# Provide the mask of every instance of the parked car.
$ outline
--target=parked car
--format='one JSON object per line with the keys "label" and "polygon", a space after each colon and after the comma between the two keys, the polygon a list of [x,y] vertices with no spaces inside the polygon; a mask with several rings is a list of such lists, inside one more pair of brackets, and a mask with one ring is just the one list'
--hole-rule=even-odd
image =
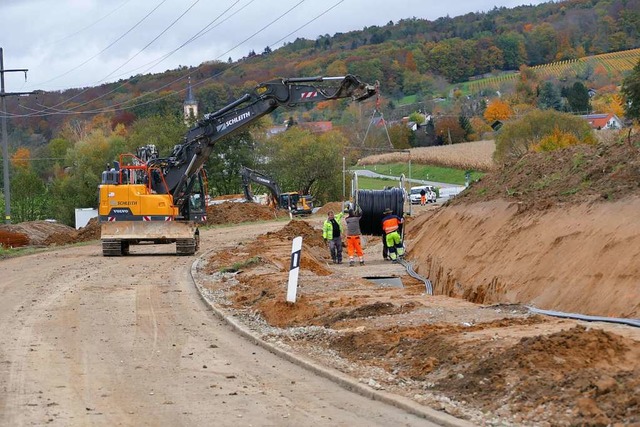
{"label": "parked car", "polygon": [[426,203],[436,203],[436,192],[434,187],[429,185],[419,186],[411,187],[409,196],[410,198],[411,204],[421,204],[421,190],[425,189],[426,197]]}

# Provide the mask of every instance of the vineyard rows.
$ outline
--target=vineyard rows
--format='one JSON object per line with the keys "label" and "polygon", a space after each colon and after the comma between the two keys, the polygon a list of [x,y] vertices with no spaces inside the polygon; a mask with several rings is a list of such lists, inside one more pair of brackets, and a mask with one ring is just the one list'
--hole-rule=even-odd
{"label": "vineyard rows", "polygon": [[[603,54],[578,59],[561,61],[543,65],[535,66],[531,68],[536,74],[540,80],[545,80],[551,78],[559,78],[563,76],[574,76],[581,73],[589,64],[594,70],[600,65],[610,73],[624,73],[631,70],[637,64],[640,57],[640,48],[629,50]],[[503,74],[482,79],[468,82],[464,84],[465,89],[470,93],[475,93],[485,90],[500,90],[502,85],[508,83],[514,84],[519,74],[519,73]]]}

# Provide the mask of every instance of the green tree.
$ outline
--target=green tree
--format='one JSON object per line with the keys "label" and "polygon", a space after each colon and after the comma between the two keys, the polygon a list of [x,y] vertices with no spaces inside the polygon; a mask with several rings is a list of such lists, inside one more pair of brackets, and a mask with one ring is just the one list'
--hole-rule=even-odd
{"label": "green tree", "polygon": [[181,118],[169,113],[168,115],[156,115],[136,120],[133,124],[126,142],[126,148],[128,152],[135,153],[135,148],[151,144],[156,145],[161,157],[165,157],[169,155],[175,145],[181,143],[186,131],[186,127]]}
{"label": "green tree", "polygon": [[496,42],[497,47],[501,49],[504,61],[504,67],[507,69],[518,70],[521,65],[526,63],[526,53],[524,36],[514,32],[508,32],[497,37]]}
{"label": "green tree", "polygon": [[411,147],[410,143],[412,131],[408,127],[403,124],[397,124],[389,126],[389,135],[395,149],[407,149]]}
{"label": "green tree", "polygon": [[573,135],[581,143],[595,143],[595,138],[587,121],[577,116],[552,110],[535,110],[520,118],[509,121],[501,128],[496,138],[496,149],[493,156],[497,162],[502,163],[519,158],[530,150],[532,146],[539,143],[546,138],[560,133]]}
{"label": "green tree", "polygon": [[624,79],[621,91],[625,99],[624,107],[625,105],[625,114],[627,118],[635,120],[640,120],[640,59],[629,75]]}
{"label": "green tree", "polygon": [[48,209],[49,199],[45,185],[35,171],[28,167],[18,167],[14,168],[11,180],[11,204],[12,222],[19,222],[39,220],[45,219],[48,214]]}
{"label": "green tree", "polygon": [[210,194],[214,196],[225,194],[236,194],[242,192],[242,184],[239,172],[242,166],[253,168],[255,161],[255,143],[252,135],[249,130],[244,130],[222,139],[216,143],[210,156],[205,166],[209,190]]}
{"label": "green tree", "polygon": [[102,174],[107,164],[118,158],[119,154],[125,152],[125,141],[123,137],[117,136],[105,136],[101,130],[94,130],[85,139],[76,143],[72,149],[68,150],[66,163],[70,169],[52,182],[52,198],[56,201],[52,206],[52,211],[56,219],[70,226],[74,225],[75,219],[75,208],[97,207],[97,190],[100,183]]}
{"label": "green tree", "polygon": [[270,176],[276,180],[283,191],[298,191],[304,194],[312,194],[317,201],[324,202],[340,199],[341,195],[342,171],[342,161],[347,145],[347,139],[338,131],[331,131],[318,135],[294,126],[288,130],[273,137],[266,143],[260,145],[260,154],[262,159],[269,159],[260,168],[265,169]]}
{"label": "green tree", "polygon": [[567,99],[569,110],[572,112],[583,114],[587,114],[591,112],[590,100],[587,88],[580,82],[575,82],[571,87],[565,91],[565,95]]}
{"label": "green tree", "polygon": [[537,102],[539,108],[544,110],[545,109],[553,109],[558,111],[562,109],[562,100],[559,89],[551,82],[544,82],[540,88],[540,91]]}

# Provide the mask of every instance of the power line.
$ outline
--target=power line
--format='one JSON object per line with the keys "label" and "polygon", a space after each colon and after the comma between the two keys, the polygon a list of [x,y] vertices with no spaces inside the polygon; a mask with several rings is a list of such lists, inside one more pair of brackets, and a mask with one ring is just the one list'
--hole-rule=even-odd
{"label": "power line", "polygon": [[5,209],[5,221],[7,224],[11,224],[10,195],[10,187],[8,155],[8,145],[6,106],[6,102],[5,98],[8,96],[21,96],[36,93],[34,92],[5,92],[5,84],[4,75],[8,72],[24,72],[26,81],[27,69],[4,69],[3,49],[0,47],[0,92],[2,119],[1,117],[2,137],[3,170]]}
{"label": "power line", "polygon": [[[176,83],[198,72],[199,66],[188,73],[160,87],[133,98],[111,106],[97,109],[81,111],[72,111],[71,109],[52,111],[45,111],[51,109],[61,104],[61,102],[51,107],[41,105],[45,110],[34,110],[34,113],[22,115],[14,114],[9,117],[43,117],[51,115],[97,114],[99,113],[121,111],[127,109],[133,108],[162,100],[173,95],[183,93],[186,89],[175,91],[152,100],[131,105],[127,105],[149,94],[159,92]],[[306,0],[301,0],[276,18],[217,57],[219,59],[253,38],[283,18]],[[285,38],[308,25],[341,4],[345,0],[341,0],[336,3],[305,23],[292,32],[288,34]],[[193,86],[197,87],[204,84],[219,76],[224,72],[242,65],[240,61],[238,63],[214,75],[201,80]],[[98,97],[81,104],[86,105],[95,100],[101,98]],[[271,45],[279,44],[284,38],[282,38]],[[195,39],[201,36],[197,32],[193,39]],[[182,45],[189,43],[191,39],[186,42]],[[125,86],[122,83],[118,88]]]}

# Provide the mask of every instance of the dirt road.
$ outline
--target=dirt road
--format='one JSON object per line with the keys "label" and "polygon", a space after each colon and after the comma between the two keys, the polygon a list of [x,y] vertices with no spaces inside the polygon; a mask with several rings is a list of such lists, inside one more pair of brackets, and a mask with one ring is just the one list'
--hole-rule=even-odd
{"label": "dirt road", "polygon": [[[431,425],[425,421],[393,407],[348,392],[333,383],[281,359],[237,336],[205,306],[193,286],[188,273],[194,258],[174,256],[172,246],[132,247],[132,256],[123,258],[103,258],[97,244],[48,251],[0,261],[0,321],[3,331],[0,335],[0,425],[322,425]],[[204,231],[203,248],[221,247],[282,227],[282,223],[242,225],[242,234],[233,228]]]}

